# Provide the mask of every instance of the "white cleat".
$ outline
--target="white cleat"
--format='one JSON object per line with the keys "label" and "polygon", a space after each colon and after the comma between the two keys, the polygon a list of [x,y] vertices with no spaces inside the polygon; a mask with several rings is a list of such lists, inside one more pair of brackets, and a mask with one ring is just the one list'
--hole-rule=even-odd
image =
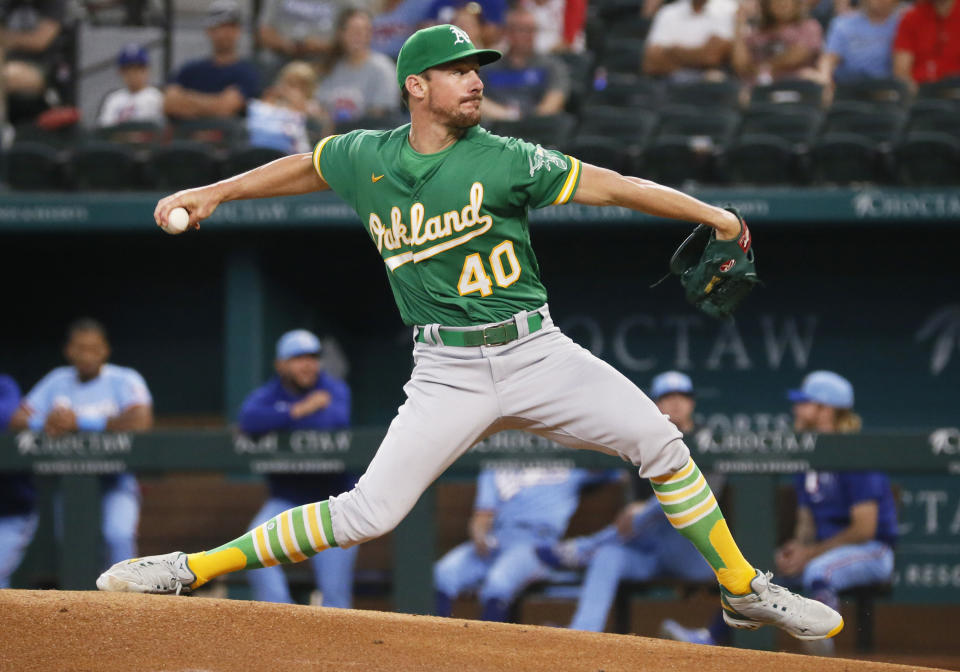
{"label": "white cleat", "polygon": [[196,582],[197,576],[188,568],[187,555],[181,552],[174,552],[164,555],[150,556],[123,561],[116,564],[100,575],[96,583],[98,589],[102,591],[119,592],[154,593],[161,594],[189,592],[192,584]]}
{"label": "white cleat", "polygon": [[763,574],[757,570],[757,575],[751,582],[751,592],[743,595],[734,595],[721,586],[721,602],[723,609],[723,618],[728,625],[735,628],[755,630],[763,625],[774,625],[800,640],[818,640],[834,637],[843,629],[844,623],[840,614],[825,604],[796,594],[771,582],[772,573]]}

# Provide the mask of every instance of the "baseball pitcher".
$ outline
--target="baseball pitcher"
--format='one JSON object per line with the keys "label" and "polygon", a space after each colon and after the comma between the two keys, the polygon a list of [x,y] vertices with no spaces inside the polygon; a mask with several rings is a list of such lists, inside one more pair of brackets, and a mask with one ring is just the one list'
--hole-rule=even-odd
{"label": "baseball pitcher", "polygon": [[[737,215],[649,181],[621,175],[520,140],[492,135],[479,126],[483,87],[478,68],[501,57],[498,51],[475,48],[461,28],[442,24],[418,31],[406,41],[398,57],[397,79],[412,122],[390,131],[358,131],[322,139],[312,153],[286,157],[218,183],[177,193],[158,202],[154,217],[160,226],[174,207],[187,208],[194,228],[224,201],[298,194],[333,188],[356,211],[381,258],[401,316],[412,331],[414,363],[404,402],[367,470],[352,490],[326,500],[287,510],[243,536],[210,551],[187,554],[178,552],[118,563],[97,580],[103,590],[168,593],[195,588],[224,573],[303,560],[332,546],[349,547],[390,532],[413,506],[423,491],[451,464],[480,439],[505,429],[523,429],[571,447],[601,451],[630,461],[648,479],[671,524],[692,542],[717,574],[726,622],[751,630],[770,623],[803,640],[833,637],[844,627],[841,616],[831,608],[785,590],[747,562],[734,541],[711,490],[690,455],[679,431],[630,380],[565,336],[552,321],[529,236],[527,210],[554,204],[616,205],[658,216],[700,222],[711,229],[707,251],[718,241],[752,256],[748,230]],[[747,261],[713,263],[719,270],[707,281],[713,294],[727,268],[745,268]]]}

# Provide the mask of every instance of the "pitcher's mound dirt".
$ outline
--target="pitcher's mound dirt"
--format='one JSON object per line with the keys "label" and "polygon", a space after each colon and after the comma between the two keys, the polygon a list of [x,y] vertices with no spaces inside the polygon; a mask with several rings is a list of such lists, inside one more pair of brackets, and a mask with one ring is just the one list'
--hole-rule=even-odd
{"label": "pitcher's mound dirt", "polygon": [[367,611],[327,609],[218,599],[86,592],[4,590],[0,592],[0,670],[83,672],[239,672],[244,670],[389,672],[449,670],[459,672],[516,670],[525,672],[598,671],[753,672],[765,671],[886,672],[926,669],[917,667],[690,645],[633,636],[587,633],[533,626],[498,624]]}

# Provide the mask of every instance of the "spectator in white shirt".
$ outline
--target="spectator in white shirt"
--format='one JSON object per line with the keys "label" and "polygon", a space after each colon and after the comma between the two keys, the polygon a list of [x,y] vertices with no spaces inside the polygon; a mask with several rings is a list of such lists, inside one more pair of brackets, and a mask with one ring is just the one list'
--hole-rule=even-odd
{"label": "spectator in white shirt", "polygon": [[163,101],[163,93],[157,88],[149,84],[150,74],[148,53],[141,45],[129,44],[122,48],[117,58],[118,67],[125,86],[106,95],[102,103],[97,125],[102,127],[106,127],[129,121],[142,121],[155,122],[160,125],[164,124]]}
{"label": "spectator in white shirt", "polygon": [[724,79],[728,74],[737,7],[735,0],[677,0],[662,7],[657,11],[647,38],[642,68],[647,75],[664,76],[673,81],[697,81],[703,79]]}

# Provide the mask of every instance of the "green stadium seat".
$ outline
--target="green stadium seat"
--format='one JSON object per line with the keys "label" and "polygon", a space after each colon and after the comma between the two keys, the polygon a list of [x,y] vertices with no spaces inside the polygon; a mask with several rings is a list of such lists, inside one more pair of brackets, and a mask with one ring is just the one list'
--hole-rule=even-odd
{"label": "green stadium seat", "polygon": [[201,118],[177,121],[171,124],[173,139],[178,140],[186,140],[203,143],[220,147],[230,147],[245,142],[247,138],[247,133],[244,121],[238,118]]}
{"label": "green stadium seat", "polygon": [[166,127],[155,122],[143,121],[129,121],[109,126],[97,128],[93,133],[94,137],[101,140],[137,145],[158,143],[165,140]]}
{"label": "green stadium seat", "polygon": [[859,134],[875,141],[891,144],[897,140],[905,125],[907,117],[906,111],[896,107],[879,108],[863,102],[836,103],[827,113],[824,123],[823,132],[828,133],[842,132]]}
{"label": "green stadium seat", "polygon": [[831,132],[823,135],[812,148],[811,155],[812,163],[811,168],[813,180],[818,184],[835,185],[844,185],[883,182],[887,176],[885,172],[878,142],[861,134],[842,132]]}
{"label": "green stadium seat", "polygon": [[95,140],[83,143],[75,149],[70,165],[72,169],[73,180],[78,188],[84,190],[122,190],[142,188],[141,170],[134,151],[131,147],[119,143]]}
{"label": "green stadium seat", "polygon": [[233,175],[250,170],[287,155],[283,152],[272,148],[249,146],[241,146],[230,150],[224,160],[223,171],[224,175]]}
{"label": "green stadium seat", "polygon": [[65,186],[63,167],[59,151],[48,144],[27,140],[18,140],[6,151],[4,159],[4,170],[7,184],[14,190],[62,190]]}
{"label": "green stadium seat", "polygon": [[613,170],[621,173],[629,171],[631,156],[638,150],[638,146],[627,145],[622,140],[608,136],[578,134],[570,143],[563,148],[566,153],[579,159],[584,162]]}
{"label": "green stadium seat", "polygon": [[953,108],[950,103],[943,101],[927,101],[923,103],[919,103],[911,109],[906,128],[907,133],[919,131],[941,133],[946,133],[960,139],[960,109]]}
{"label": "green stadium seat", "polygon": [[960,138],[953,134],[931,131],[910,131],[902,142],[897,145],[894,151],[896,175],[900,183],[909,186],[960,186]]}
{"label": "green stadium seat", "polygon": [[812,108],[785,106],[768,104],[752,106],[743,113],[739,130],[740,135],[772,135],[797,145],[809,145],[814,140],[822,122],[822,114],[819,110]]}
{"label": "green stadium seat", "polygon": [[589,93],[586,102],[590,104],[618,106],[624,108],[640,108],[656,110],[663,102],[663,87],[661,83],[649,78],[621,73],[608,73],[604,79],[595,81],[593,91]]}
{"label": "green stadium seat", "polygon": [[838,84],[833,98],[834,104],[838,102],[857,102],[869,104],[875,107],[893,107],[904,108],[909,105],[911,98],[910,90],[906,83],[896,78],[881,78],[879,79],[865,79],[854,82]]}
{"label": "green stadium seat", "polygon": [[953,105],[956,109],[960,110],[960,77],[951,77],[935,82],[927,83],[919,86],[916,96],[916,101],[925,100],[936,100],[948,102]]}
{"label": "green stadium seat", "polygon": [[752,90],[750,97],[750,105],[771,103],[775,104],[800,106],[818,108],[822,107],[823,93],[823,86],[817,83],[807,80],[787,80],[766,85],[755,86]]}
{"label": "green stadium seat", "polygon": [[653,180],[672,185],[681,185],[689,180],[704,182],[717,180],[713,170],[716,155],[723,152],[732,139],[739,120],[739,114],[729,110],[700,110],[684,107],[665,109],[661,116],[659,126],[653,139],[644,149],[642,155],[634,165],[634,174],[643,174]]}
{"label": "green stadium seat", "polygon": [[185,140],[175,140],[167,144],[153,149],[145,167],[145,171],[148,183],[157,189],[170,191],[205,185],[218,179],[220,175],[218,160],[210,150],[210,146],[205,143]]}
{"label": "green stadium seat", "polygon": [[516,121],[502,121],[494,122],[491,129],[493,133],[504,136],[515,137],[550,148],[562,148],[569,143],[576,125],[576,118],[566,113],[561,113],[556,115],[527,117]]}
{"label": "green stadium seat", "polygon": [[665,100],[668,104],[692,105],[712,108],[735,109],[739,108],[739,99],[741,86],[738,81],[730,79],[721,81],[705,81],[666,85]]}
{"label": "green stadium seat", "polygon": [[798,155],[794,143],[778,135],[755,133],[742,134],[733,141],[720,158],[721,172],[729,182],[757,185],[791,184],[801,180]]}
{"label": "green stadium seat", "polygon": [[577,128],[577,134],[596,136],[607,136],[629,144],[645,144],[652,133],[658,122],[658,115],[650,110],[640,109],[631,109],[625,110],[616,106],[600,105],[587,105],[582,110],[580,122]]}
{"label": "green stadium seat", "polygon": [[644,41],[636,37],[611,37],[605,40],[603,51],[598,54],[597,63],[599,67],[603,67],[610,73],[640,74],[644,51]]}

